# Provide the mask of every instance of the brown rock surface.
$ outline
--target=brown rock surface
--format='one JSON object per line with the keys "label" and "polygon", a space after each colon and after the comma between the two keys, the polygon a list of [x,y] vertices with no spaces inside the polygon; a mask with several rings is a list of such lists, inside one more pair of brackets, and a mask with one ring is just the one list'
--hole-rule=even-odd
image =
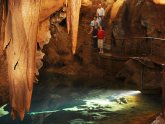
{"label": "brown rock surface", "polygon": [[[142,0],[127,0],[120,8],[116,17],[113,22],[112,27],[112,32],[115,39],[125,38],[129,38],[128,39],[125,40],[125,44],[123,44],[123,40],[116,40],[117,48],[115,49],[121,50],[122,45],[125,45],[125,46],[126,53],[130,53],[128,54],[134,53],[138,51],[140,51],[144,53],[149,52],[150,46],[151,41],[144,39],[130,39],[130,38],[137,37],[152,37],[165,38],[165,32],[164,23],[165,17],[163,13],[165,13],[165,6],[163,5],[157,5],[150,1]],[[159,47],[159,51],[156,46],[163,46],[163,42],[160,41],[162,43],[156,43],[159,42],[158,40],[154,40],[153,43],[153,53],[158,53],[156,52],[161,51],[159,52],[163,57],[164,55],[164,51],[163,47]]]}

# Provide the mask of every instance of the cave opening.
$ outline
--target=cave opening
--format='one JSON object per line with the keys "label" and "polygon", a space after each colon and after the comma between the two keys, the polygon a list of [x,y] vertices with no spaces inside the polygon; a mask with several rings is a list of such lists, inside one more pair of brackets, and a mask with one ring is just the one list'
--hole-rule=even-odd
{"label": "cave opening", "polygon": [[[143,124],[152,123],[157,116],[162,119],[157,113],[161,113],[162,109],[162,99],[163,97],[161,84],[164,79],[163,71],[164,55],[164,35],[165,29],[163,25],[165,17],[164,15],[157,17],[158,11],[160,15],[164,12],[164,6],[159,6],[149,1],[129,0],[125,1],[119,0],[106,0],[102,1],[90,0],[83,0],[79,14],[79,18],[77,42],[75,40],[76,35],[71,32],[68,35],[68,28],[67,13],[66,5],[60,0],[56,2],[53,13],[51,9],[46,9],[39,15],[38,11],[34,10],[36,12],[31,18],[29,15],[30,22],[27,23],[27,27],[20,23],[21,26],[12,26],[16,29],[22,27],[28,28],[29,23],[34,24],[35,29],[38,29],[37,40],[31,39],[33,41],[37,41],[36,45],[37,49],[36,55],[36,74],[38,78],[35,82],[33,92],[30,111],[26,113],[23,122],[18,117],[13,121],[10,117],[8,112],[11,108],[7,105],[0,106],[0,123],[7,124],[17,124],[21,123],[26,124],[51,124],[55,123],[60,124],[81,124],[85,123],[93,124],[97,123],[110,124],[142,123]],[[90,29],[90,24],[93,17],[100,1],[106,12],[103,25],[106,33],[106,38],[104,44],[104,53],[102,54],[93,48],[91,34],[88,34]],[[3,91],[8,89],[5,83],[1,86],[0,82],[0,104],[8,103],[9,94]],[[6,53],[1,57],[0,62],[4,62],[0,67],[0,81],[7,82],[1,74],[7,75],[7,71],[6,57]],[[21,68],[21,58],[14,63],[14,72]],[[10,50],[11,45],[16,42],[11,38],[6,50]],[[33,17],[34,16],[40,20],[39,16],[43,17],[37,26]],[[20,108],[18,112],[22,120],[24,111]],[[53,8],[49,4],[53,5],[50,0],[50,3],[42,2],[49,8]],[[23,88],[18,94],[21,96],[24,92],[26,99],[26,93]],[[30,34],[33,35],[36,30],[29,28]],[[11,60],[16,58],[11,56],[7,53],[7,58]],[[18,84],[16,81],[17,87],[24,87],[23,83]],[[159,18],[162,26],[158,26],[157,18]],[[18,37],[12,29],[13,37]],[[18,79],[25,73],[19,73]],[[20,53],[26,53],[26,50],[17,52]],[[48,15],[43,18],[46,10]],[[73,26],[70,26],[70,28],[76,32]],[[14,55],[18,55],[16,50],[13,54]],[[71,0],[75,4],[77,1]],[[72,41],[76,42],[75,46]],[[156,6],[157,11],[154,10]]]}

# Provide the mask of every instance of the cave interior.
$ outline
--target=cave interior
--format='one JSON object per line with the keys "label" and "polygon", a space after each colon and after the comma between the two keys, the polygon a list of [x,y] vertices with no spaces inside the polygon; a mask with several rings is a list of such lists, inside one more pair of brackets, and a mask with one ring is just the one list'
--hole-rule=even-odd
{"label": "cave interior", "polygon": [[[165,124],[165,13],[165,0],[0,0],[0,124]],[[98,8],[104,15],[99,15]],[[97,34],[93,33],[97,30]]]}

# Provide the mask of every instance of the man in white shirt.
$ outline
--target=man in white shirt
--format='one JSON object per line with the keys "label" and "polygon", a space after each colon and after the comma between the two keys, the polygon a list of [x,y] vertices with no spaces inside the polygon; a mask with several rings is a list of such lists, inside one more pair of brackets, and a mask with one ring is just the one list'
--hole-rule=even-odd
{"label": "man in white shirt", "polygon": [[98,6],[97,12],[98,18],[99,16],[100,22],[101,22],[105,15],[105,12],[104,7],[103,9],[101,2]]}

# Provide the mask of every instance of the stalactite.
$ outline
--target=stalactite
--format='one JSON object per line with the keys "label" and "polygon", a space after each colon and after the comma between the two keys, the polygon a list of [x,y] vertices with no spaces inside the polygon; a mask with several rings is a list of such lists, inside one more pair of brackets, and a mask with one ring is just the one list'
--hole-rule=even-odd
{"label": "stalactite", "polygon": [[0,0],[0,57],[3,53],[3,49],[4,37],[5,29],[6,15],[6,11],[5,2],[7,1],[3,0]]}
{"label": "stalactite", "polygon": [[[42,0],[29,0],[31,1],[23,0],[10,0],[8,4],[9,10],[8,8],[8,13],[7,22],[5,30],[5,41],[4,48],[6,48],[7,55],[8,69],[9,83],[10,89],[9,87],[10,97],[10,102],[12,109],[11,114],[13,118],[14,120],[18,112],[19,115],[22,120],[24,117],[24,112],[29,111],[33,86],[33,82],[35,77],[35,69],[36,41],[37,31],[39,18],[40,2]],[[9,44],[7,47],[5,45]]]}
{"label": "stalactite", "polygon": [[75,54],[77,45],[78,28],[79,26],[79,17],[81,5],[81,0],[68,0],[68,4],[67,15],[67,24],[68,32],[69,32],[71,28],[72,34],[72,53]]}
{"label": "stalactite", "polygon": [[154,3],[159,4],[165,4],[165,0],[153,0]]}
{"label": "stalactite", "polygon": [[72,0],[71,5],[71,21],[72,35],[72,50],[73,54],[75,54],[77,46],[77,40],[78,34],[79,20],[80,10],[81,4],[81,0]]}
{"label": "stalactite", "polygon": [[[54,5],[53,8],[47,6],[47,4],[44,6],[48,8],[49,9],[45,9],[41,7],[41,0],[29,0],[31,1],[23,0],[10,0],[8,4],[8,13],[6,25],[5,30],[5,36],[4,51],[5,49],[7,54],[8,70],[8,74],[10,86],[9,91],[10,89],[10,102],[12,109],[11,114],[14,120],[16,118],[17,112],[22,120],[24,117],[24,112],[29,111],[30,105],[34,79],[35,79],[36,63],[36,44],[37,38],[38,24],[46,19],[50,16],[50,14],[59,8],[63,6],[63,4],[64,0],[59,1],[60,5],[58,4]],[[70,25],[69,27],[72,31],[72,40],[73,48],[72,50],[74,54],[75,52],[77,43],[77,39],[79,20],[79,16],[81,4],[81,0],[69,0],[68,2],[68,6],[70,6],[69,17],[69,21]],[[41,13],[42,10],[43,14],[39,14]],[[46,10],[50,10],[49,12]],[[57,0],[56,3],[58,3]],[[45,12],[47,11],[48,13]]]}
{"label": "stalactite", "polygon": [[64,5],[65,1],[66,0],[41,0],[42,1],[41,4],[41,8],[40,17],[39,21],[41,22],[46,20],[44,19],[49,19],[49,18],[51,15],[52,14],[57,11],[60,9],[58,8],[60,8]]}
{"label": "stalactite", "polygon": [[111,11],[110,23],[115,19],[120,9],[121,6],[122,8],[123,3],[124,5],[125,0],[117,0],[113,5]]}
{"label": "stalactite", "polygon": [[[68,35],[70,33],[71,23],[71,6],[70,1],[72,0],[68,0],[66,1],[67,11],[67,27]],[[69,4],[68,5],[68,3],[69,3]]]}

